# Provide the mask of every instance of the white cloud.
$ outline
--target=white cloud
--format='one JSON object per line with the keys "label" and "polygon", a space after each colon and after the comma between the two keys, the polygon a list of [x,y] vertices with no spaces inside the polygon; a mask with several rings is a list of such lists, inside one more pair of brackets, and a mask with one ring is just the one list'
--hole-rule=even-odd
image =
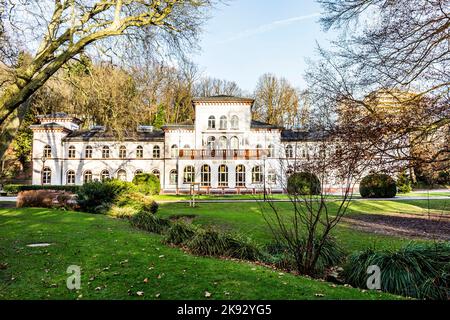
{"label": "white cloud", "polygon": [[296,22],[309,19],[316,17],[320,15],[320,13],[314,13],[307,15],[299,16],[281,20],[275,21],[255,28],[244,30],[229,38],[219,41],[220,44],[228,43],[233,41],[242,39],[250,37],[255,35],[262,34],[281,27],[285,26],[290,25]]}

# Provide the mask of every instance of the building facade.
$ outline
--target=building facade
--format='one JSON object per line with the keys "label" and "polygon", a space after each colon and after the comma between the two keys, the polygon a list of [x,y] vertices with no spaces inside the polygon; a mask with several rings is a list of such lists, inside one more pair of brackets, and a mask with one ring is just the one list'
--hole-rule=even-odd
{"label": "building facade", "polygon": [[202,192],[241,193],[271,192],[276,193],[284,192],[290,161],[301,159],[305,161],[318,152],[318,140],[311,133],[289,130],[252,120],[251,111],[254,100],[225,96],[194,99],[195,119],[192,123],[167,125],[158,130],[148,126],[141,126],[119,140],[101,127],[94,127],[89,130],[80,130],[80,119],[62,113],[39,116],[39,124],[32,125],[33,134],[33,172],[32,183],[36,185],[80,185],[89,181],[113,178],[131,181],[136,174],[146,172],[156,174],[161,182],[161,190],[165,193],[187,193],[193,188]]}

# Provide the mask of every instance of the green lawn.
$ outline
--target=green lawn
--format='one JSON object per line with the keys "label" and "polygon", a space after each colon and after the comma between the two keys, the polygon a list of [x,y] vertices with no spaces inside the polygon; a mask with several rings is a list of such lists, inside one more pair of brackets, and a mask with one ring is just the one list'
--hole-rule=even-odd
{"label": "green lawn", "polygon": [[[197,215],[193,223],[204,226],[212,226],[225,231],[237,232],[251,236],[258,242],[263,243],[272,241],[271,233],[261,213],[261,209],[270,212],[269,204],[259,203],[237,203],[233,204],[209,203],[200,203],[197,208],[190,208],[187,204],[181,203],[172,203],[168,204],[161,204],[160,209],[160,215],[168,217],[175,215]],[[348,214],[353,215],[363,213],[391,214],[402,213],[418,214],[427,212],[438,213],[444,212],[450,215],[450,201],[446,200],[432,200],[430,201],[406,200],[404,201],[354,201],[349,208]],[[410,240],[399,237],[392,237],[360,232],[354,230],[344,223],[342,223],[335,229],[335,235],[347,251],[360,250],[372,246],[380,248],[396,248],[409,242]],[[289,213],[291,203],[276,203],[276,207]],[[335,208],[337,204],[329,203],[331,209]]]}
{"label": "green lawn", "polygon": [[[399,297],[375,292],[368,292],[340,286],[335,287],[326,283],[275,271],[248,263],[193,256],[162,244],[161,237],[133,229],[126,221],[114,219],[106,216],[36,208],[20,209],[0,209],[0,299],[99,299],[205,299],[205,290],[211,293],[210,299],[391,299]],[[227,209],[223,205],[214,207],[205,206],[195,210],[196,215],[203,211],[202,219],[207,219],[206,215],[217,216],[217,221],[235,226],[240,220],[244,226],[257,228],[262,220],[252,221],[257,215],[256,208],[231,206]],[[82,288],[77,292],[66,289],[66,270],[69,265],[79,265],[81,269]],[[193,212],[179,204],[163,207],[162,211],[166,216],[172,212]],[[49,248],[29,248],[28,244],[50,242]],[[144,296],[136,296],[136,291],[144,291]],[[218,212],[208,212],[207,208]]]}

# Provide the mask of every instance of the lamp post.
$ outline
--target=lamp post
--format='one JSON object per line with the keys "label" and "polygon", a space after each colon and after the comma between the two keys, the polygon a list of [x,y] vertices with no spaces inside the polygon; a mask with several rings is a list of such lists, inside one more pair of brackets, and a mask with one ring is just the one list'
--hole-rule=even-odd
{"label": "lamp post", "polygon": [[41,174],[41,185],[45,184],[44,183],[44,173],[45,163],[47,159],[45,155],[44,154],[41,158],[42,163]]}

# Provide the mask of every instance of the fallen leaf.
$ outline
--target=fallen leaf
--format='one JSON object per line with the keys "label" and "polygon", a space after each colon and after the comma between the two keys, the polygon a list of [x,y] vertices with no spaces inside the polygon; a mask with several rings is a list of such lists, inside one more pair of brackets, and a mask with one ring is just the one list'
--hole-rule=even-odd
{"label": "fallen leaf", "polygon": [[160,297],[160,293],[158,293],[154,295],[156,296],[154,297],[159,298]]}
{"label": "fallen leaf", "polygon": [[324,294],[318,293],[316,293],[315,296],[318,297],[324,297]]}
{"label": "fallen leaf", "polygon": [[96,286],[95,291],[99,291],[103,288],[100,287],[97,287]]}
{"label": "fallen leaf", "polygon": [[148,278],[146,278],[142,281],[145,283],[148,283]]}
{"label": "fallen leaf", "polygon": [[164,258],[164,255],[160,255],[159,258]]}
{"label": "fallen leaf", "polygon": [[212,294],[210,292],[206,291],[205,292],[205,297],[207,298],[211,297]]}
{"label": "fallen leaf", "polygon": [[139,296],[143,296],[144,294],[144,292],[142,291],[138,291],[135,293]]}

